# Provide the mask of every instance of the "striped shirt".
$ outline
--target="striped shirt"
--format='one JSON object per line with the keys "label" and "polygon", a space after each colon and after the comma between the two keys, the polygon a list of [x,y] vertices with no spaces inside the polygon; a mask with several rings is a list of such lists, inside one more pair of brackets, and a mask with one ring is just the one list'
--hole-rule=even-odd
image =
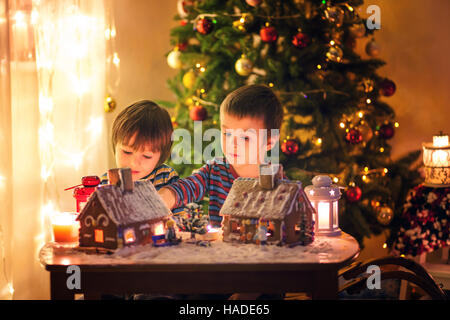
{"label": "striped shirt", "polygon": [[211,225],[220,227],[221,219],[219,212],[231,188],[234,180],[239,177],[231,165],[227,162],[226,158],[216,158],[207,162],[207,163],[190,176],[186,178],[180,179],[174,183],[166,186],[175,192],[176,196],[176,200],[175,207],[180,207],[192,202],[200,202],[208,193],[209,197],[209,213]]}
{"label": "striped shirt", "polygon": [[[150,173],[146,176],[139,180],[150,180],[154,186],[156,190],[159,190],[161,187],[166,186],[175,182],[179,179],[178,173],[171,167],[165,164],[163,164],[157,167]],[[108,184],[108,180],[107,173],[106,173],[101,176],[101,185]],[[179,213],[184,210],[183,206],[182,208],[175,207],[172,211],[174,213]]]}

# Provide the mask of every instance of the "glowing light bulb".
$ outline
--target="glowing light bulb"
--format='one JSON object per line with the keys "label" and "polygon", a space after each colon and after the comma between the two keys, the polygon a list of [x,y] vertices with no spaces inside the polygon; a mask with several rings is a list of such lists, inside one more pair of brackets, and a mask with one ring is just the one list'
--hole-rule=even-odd
{"label": "glowing light bulb", "polygon": [[365,172],[368,172],[369,170],[368,166],[367,168],[366,166],[364,169]]}
{"label": "glowing light bulb", "polygon": [[103,118],[99,116],[97,117],[90,117],[88,126],[86,127],[86,131],[90,132],[94,137],[98,137],[101,133],[103,129]]}
{"label": "glowing light bulb", "polygon": [[320,65],[321,64],[317,65],[317,69],[319,69],[319,70],[323,67]]}
{"label": "glowing light bulb", "polygon": [[52,170],[51,168],[47,168],[45,165],[41,167],[41,179],[45,182],[47,182],[48,178],[51,176]]}
{"label": "glowing light bulb", "polygon": [[380,153],[382,153],[386,150],[382,147],[379,149]]}
{"label": "glowing light bulb", "polygon": [[360,111],[358,114],[359,118],[362,118],[364,116],[363,112]]}
{"label": "glowing light bulb", "polygon": [[367,181],[367,177],[368,176],[364,175],[363,174],[362,179],[365,183]]}
{"label": "glowing light bulb", "polygon": [[322,138],[318,138],[316,142],[318,144],[316,145],[321,145],[322,143]]}
{"label": "glowing light bulb", "polygon": [[345,128],[345,123],[341,122],[339,126],[342,128]]}
{"label": "glowing light bulb", "polygon": [[49,97],[47,97],[42,94],[40,94],[39,97],[39,109],[40,113],[44,115],[52,112],[53,110],[53,99]]}
{"label": "glowing light bulb", "polygon": [[269,83],[269,87],[274,87],[274,85],[271,81],[271,83]]}
{"label": "glowing light bulb", "polygon": [[331,40],[330,43],[330,45],[333,45],[331,46],[335,45],[335,41],[333,40]]}
{"label": "glowing light bulb", "polygon": [[120,62],[120,60],[117,53],[115,52],[113,55],[113,63],[115,66],[119,66]]}
{"label": "glowing light bulb", "polygon": [[366,103],[369,104],[371,104],[371,99],[367,98],[369,99],[366,99]]}
{"label": "glowing light bulb", "polygon": [[338,183],[339,181],[340,180],[336,177],[334,177],[333,180],[334,183]]}
{"label": "glowing light bulb", "polygon": [[386,168],[385,167],[383,171],[386,175],[388,173],[388,169]]}
{"label": "glowing light bulb", "polygon": [[397,122],[395,122],[394,125],[397,129],[399,127],[399,123]]}
{"label": "glowing light bulb", "polygon": [[387,243],[384,243],[383,245],[383,249],[386,249],[387,247]]}
{"label": "glowing light bulb", "polygon": [[15,26],[20,27],[26,27],[25,14],[21,11],[17,11],[14,16],[15,24]]}
{"label": "glowing light bulb", "polygon": [[206,71],[206,68],[204,67],[200,67],[200,72],[202,72],[202,73]]}
{"label": "glowing light bulb", "polygon": [[80,153],[75,153],[71,155],[71,159],[70,161],[73,166],[76,169],[74,170],[78,170],[81,165],[82,161],[83,163],[84,152],[78,152]]}

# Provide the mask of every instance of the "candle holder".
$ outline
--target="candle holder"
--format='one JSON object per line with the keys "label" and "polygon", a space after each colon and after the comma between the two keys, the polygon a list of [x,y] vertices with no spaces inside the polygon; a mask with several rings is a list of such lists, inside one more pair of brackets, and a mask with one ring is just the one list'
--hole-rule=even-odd
{"label": "candle holder", "polygon": [[62,212],[54,215],[51,220],[52,222],[52,227],[53,231],[54,241],[58,243],[77,243],[79,238],[79,232],[80,224],[76,219],[79,213],[73,212]]}
{"label": "candle holder", "polygon": [[433,137],[433,143],[423,143],[423,160],[425,167],[425,181],[424,185],[428,187],[438,188],[441,187],[450,187],[450,153],[449,136],[441,132]]}
{"label": "candle holder", "polygon": [[315,235],[337,236],[341,234],[338,221],[338,201],[341,195],[339,187],[333,184],[331,178],[325,175],[314,176],[312,180],[313,185],[308,186],[305,188],[305,192],[312,205],[315,209],[314,222],[315,220]]}

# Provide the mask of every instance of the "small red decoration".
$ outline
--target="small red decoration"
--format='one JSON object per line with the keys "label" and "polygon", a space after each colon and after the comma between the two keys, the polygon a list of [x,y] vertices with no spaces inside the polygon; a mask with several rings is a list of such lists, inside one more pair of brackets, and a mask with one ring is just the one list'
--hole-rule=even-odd
{"label": "small red decoration", "polygon": [[278,36],[277,30],[274,27],[270,26],[265,26],[267,27],[263,27],[260,31],[261,40],[265,42],[274,42],[277,40]]}
{"label": "small red decoration", "polygon": [[301,32],[299,32],[293,37],[292,41],[293,45],[300,49],[302,49],[306,47],[310,44],[311,40],[309,36],[308,35]]}
{"label": "small red decoration", "polygon": [[289,156],[297,154],[299,150],[299,144],[296,140],[292,139],[289,139],[289,140],[284,141],[281,146],[281,149],[283,153]]}
{"label": "small red decoration", "polygon": [[76,200],[76,208],[77,212],[81,212],[84,206],[87,202],[90,196],[97,188],[101,181],[98,176],[86,176],[82,178],[82,184],[72,187],[66,189],[64,190],[69,190],[75,188],[73,194]]}
{"label": "small red decoration", "polygon": [[382,138],[387,139],[385,140],[390,139],[394,136],[395,132],[394,126],[390,123],[386,124],[384,124],[380,127],[379,132]]}
{"label": "small red decoration", "polygon": [[204,107],[200,105],[195,105],[197,106],[192,106],[189,113],[190,117],[193,121],[202,121],[206,119],[207,115],[207,111]]}
{"label": "small red decoration", "polygon": [[177,46],[178,50],[181,51],[185,51],[188,45],[188,43],[186,42],[181,42],[183,43],[179,43]]}
{"label": "small red decoration", "polygon": [[394,82],[388,79],[384,79],[379,85],[380,89],[380,94],[384,96],[388,97],[392,96],[395,92],[396,90],[396,86]]}
{"label": "small red decoration", "polygon": [[356,187],[352,187],[348,188],[345,194],[347,200],[352,203],[359,201],[361,199],[362,193],[361,189],[359,187],[355,186]]}
{"label": "small red decoration", "polygon": [[350,129],[347,133],[345,137],[346,141],[352,144],[358,144],[362,142],[363,141],[363,137],[361,133],[358,129]]}
{"label": "small red decoration", "polygon": [[213,27],[213,24],[211,20],[207,18],[203,18],[198,20],[196,26],[196,30],[200,33],[204,35],[208,34],[212,31]]}

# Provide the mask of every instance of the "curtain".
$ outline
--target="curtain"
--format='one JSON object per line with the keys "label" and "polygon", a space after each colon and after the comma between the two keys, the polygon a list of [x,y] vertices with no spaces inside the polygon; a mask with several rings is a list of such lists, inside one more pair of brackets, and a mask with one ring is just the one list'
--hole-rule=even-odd
{"label": "curtain", "polygon": [[104,107],[108,69],[107,61],[110,36],[105,37],[105,31],[109,28],[106,16],[108,0],[0,0],[0,33],[1,37],[0,56],[1,60],[0,111],[0,200],[2,204],[0,222],[0,248],[1,254],[0,299],[49,299],[49,276],[38,260],[39,249],[47,242],[52,240],[51,217],[56,213],[64,211],[75,211],[75,201],[71,191],[63,190],[81,183],[81,177],[88,175],[100,175],[107,170],[108,144]]}

